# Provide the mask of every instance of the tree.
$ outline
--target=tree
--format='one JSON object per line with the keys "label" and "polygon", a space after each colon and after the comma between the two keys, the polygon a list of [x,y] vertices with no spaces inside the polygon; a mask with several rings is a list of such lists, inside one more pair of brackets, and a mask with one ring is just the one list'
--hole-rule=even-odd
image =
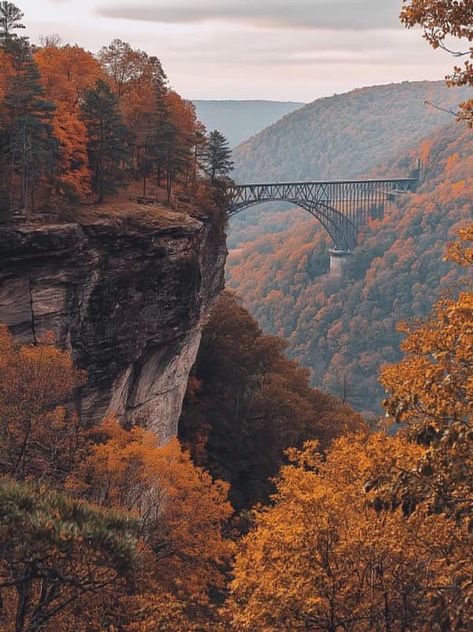
{"label": "tree", "polygon": [[233,163],[231,159],[231,150],[229,149],[228,140],[218,131],[216,130],[211,132],[208,138],[205,159],[205,170],[212,180],[216,179],[216,177],[227,177],[233,168]]}
{"label": "tree", "polygon": [[284,450],[290,446],[301,446],[306,439],[318,438],[325,450],[333,439],[349,429],[353,431],[365,427],[361,418],[335,398],[310,388],[308,371],[283,356],[285,345],[281,339],[263,335],[257,323],[231,293],[224,293],[219,299],[204,330],[201,345],[180,422],[180,435],[191,451],[197,463],[208,468],[213,475],[231,483],[231,501],[238,509],[266,501],[273,488],[271,480],[277,473],[284,460]]}
{"label": "tree", "polygon": [[269,632],[306,630],[363,632],[413,630],[470,630],[473,619],[471,603],[471,575],[473,564],[471,537],[467,529],[427,511],[405,518],[401,511],[383,512],[376,503],[376,494],[365,482],[374,478],[389,478],[397,471],[412,467],[423,449],[401,438],[376,434],[369,436],[349,436],[336,440],[323,459],[312,442],[302,452],[290,451],[291,464],[283,467],[272,505],[257,511],[255,526],[242,542],[233,571],[231,610],[234,629],[239,631],[262,630]]}
{"label": "tree", "polygon": [[138,515],[142,522],[141,532],[145,545],[154,555],[149,572],[161,591],[172,593],[187,606],[208,606],[210,589],[222,589],[224,585],[221,569],[230,556],[231,546],[222,536],[222,528],[233,511],[227,500],[228,486],[220,481],[214,481],[203,469],[193,466],[189,454],[181,450],[177,441],[173,441],[166,446],[159,446],[157,438],[153,433],[138,427],[128,431],[120,427],[116,420],[110,419],[92,432],[96,442],[76,473],[71,478],[69,488],[106,507],[113,507]]}
{"label": "tree", "polygon": [[[98,58],[100,63],[112,80],[114,91],[120,99],[128,95],[132,92],[136,92],[150,63],[150,59],[144,51],[133,49],[129,44],[118,39],[114,39],[109,46],[103,47],[99,53]],[[161,67],[161,75],[163,80],[166,79]]]}
{"label": "tree", "polygon": [[95,88],[86,92],[82,109],[82,115],[88,131],[88,147],[89,161],[92,173],[92,188],[98,195],[98,203],[103,202],[106,195],[115,192],[119,185],[123,185],[123,175],[119,169],[128,158],[126,142],[127,132],[120,113],[118,100],[107,83],[102,80],[98,80]]}
{"label": "tree", "polygon": [[[459,522],[473,520],[473,458],[472,454],[473,420],[473,291],[462,291],[457,300],[449,299],[441,300],[436,306],[430,319],[413,325],[401,324],[401,331],[408,334],[403,344],[404,358],[399,364],[385,366],[380,378],[388,394],[385,404],[387,413],[396,421],[406,426],[410,439],[426,447],[422,457],[413,469],[405,472],[395,486],[398,501],[404,504],[406,511],[414,511],[417,505],[426,506],[435,513],[444,513]],[[458,244],[451,247],[449,257],[463,265],[473,265],[472,249]],[[473,242],[473,227],[461,232],[464,242]]]}
{"label": "tree", "polygon": [[59,143],[59,155],[57,172],[54,176],[54,193],[60,197],[77,198],[90,192],[90,173],[87,150],[87,128],[81,117],[80,106],[86,91],[92,89],[103,73],[96,59],[89,53],[77,46],[60,46],[53,44],[36,50],[34,56],[40,70],[42,83],[46,96],[57,106],[52,118],[53,132]]}
{"label": "tree", "polygon": [[67,409],[74,389],[84,382],[84,374],[74,369],[70,355],[57,349],[47,341],[37,345],[16,345],[5,327],[0,327],[0,474],[13,477],[19,480],[34,478],[39,480],[62,481],[79,456],[80,440],[80,427],[77,417]]}
{"label": "tree", "polygon": [[[424,29],[424,37],[434,49],[441,48],[452,54],[455,58],[470,57],[465,62],[463,67],[455,66],[453,75],[447,77],[447,82],[451,85],[461,86],[466,85],[473,87],[473,49],[471,45],[468,50],[455,51],[450,49],[449,40],[454,39],[465,40],[469,42],[473,42],[473,7],[470,0],[404,0],[404,6],[401,13],[401,20],[409,28],[419,25]],[[473,98],[460,105],[463,113],[459,116],[473,126]]]}
{"label": "tree", "polygon": [[[2,628],[19,632],[35,632],[54,622],[66,608],[70,610],[75,601],[82,600],[82,617],[88,610],[87,596],[96,593],[103,596],[102,609],[105,605],[106,589],[112,585],[116,591],[120,587],[121,579],[132,570],[137,554],[138,523],[129,517],[110,511],[106,511],[82,501],[75,500],[41,486],[21,484],[0,477],[0,619]],[[65,629],[56,627],[47,629]]]}
{"label": "tree", "polygon": [[13,31],[24,29],[25,27],[21,22],[24,16],[20,9],[12,3],[5,0],[0,1],[0,47],[7,49],[9,46],[11,41],[18,37]]}
{"label": "tree", "polygon": [[27,40],[13,40],[9,53],[12,58],[14,71],[8,83],[4,100],[0,107],[1,112],[0,116],[4,123],[2,155],[7,172],[9,194],[11,198],[10,205],[17,203],[25,210],[35,206],[34,192],[38,183],[43,177],[50,179],[55,171],[58,155],[58,144],[53,132],[52,119],[55,109],[54,104],[45,99],[38,67],[34,60]]}

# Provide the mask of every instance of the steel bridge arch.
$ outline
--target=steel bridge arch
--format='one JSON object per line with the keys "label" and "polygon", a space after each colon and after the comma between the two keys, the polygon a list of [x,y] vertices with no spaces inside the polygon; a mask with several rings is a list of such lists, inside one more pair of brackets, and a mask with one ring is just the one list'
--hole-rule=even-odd
{"label": "steel bridge arch", "polygon": [[358,229],[355,225],[347,216],[328,205],[320,202],[312,202],[308,200],[291,199],[284,197],[276,197],[272,199],[255,200],[238,206],[230,211],[229,215],[232,217],[250,208],[264,203],[279,202],[289,203],[304,210],[313,216],[323,227],[333,241],[335,250],[350,252],[356,247]]}
{"label": "steel bridge arch", "polygon": [[375,208],[382,210],[398,196],[416,189],[420,179],[420,162],[418,168],[409,178],[392,178],[357,180],[311,181],[249,184],[232,184],[229,188],[229,204],[228,215],[231,217],[251,207],[267,202],[286,202],[307,211],[321,224],[332,239],[334,253],[350,253],[356,248],[359,229],[369,221],[369,217]]}

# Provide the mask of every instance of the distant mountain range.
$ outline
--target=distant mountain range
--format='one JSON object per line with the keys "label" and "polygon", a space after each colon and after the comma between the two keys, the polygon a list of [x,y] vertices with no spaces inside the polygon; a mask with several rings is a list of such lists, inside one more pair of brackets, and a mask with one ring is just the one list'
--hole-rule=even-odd
{"label": "distant mountain range", "polygon": [[251,137],[277,121],[286,115],[303,106],[302,102],[287,102],[256,100],[194,100],[199,120],[203,122],[209,131],[217,129],[223,133],[229,141],[231,147],[235,147],[242,142],[247,140]]}
{"label": "distant mountain range", "polygon": [[347,93],[319,99],[301,108],[263,130],[254,137],[240,145],[234,153],[235,167],[234,177],[238,180],[285,179],[341,178],[360,175],[404,148],[408,148],[435,128],[447,124],[453,120],[452,115],[426,104],[428,102],[449,110],[454,110],[459,102],[467,98],[468,89],[449,89],[443,81],[432,82],[422,81],[366,87]]}

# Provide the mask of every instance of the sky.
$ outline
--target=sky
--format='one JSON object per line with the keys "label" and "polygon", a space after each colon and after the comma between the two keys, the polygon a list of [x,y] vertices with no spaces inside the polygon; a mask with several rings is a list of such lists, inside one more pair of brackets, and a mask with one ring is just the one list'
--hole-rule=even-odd
{"label": "sky", "polygon": [[319,97],[345,92],[357,87],[408,80],[441,79],[451,70],[452,60],[444,52],[432,50],[422,38],[420,29],[406,30],[399,22],[398,16],[403,0],[13,0],[25,13],[24,22],[32,42],[37,42],[41,35],[59,34],[64,42],[76,43],[94,52],[117,37],[160,58],[174,88],[187,99],[266,99],[310,102]]}

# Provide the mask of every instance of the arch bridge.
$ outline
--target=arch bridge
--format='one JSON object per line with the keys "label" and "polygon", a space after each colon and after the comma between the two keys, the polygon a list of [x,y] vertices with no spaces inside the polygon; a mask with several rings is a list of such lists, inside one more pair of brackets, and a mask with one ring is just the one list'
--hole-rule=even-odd
{"label": "arch bridge", "polygon": [[233,216],[250,207],[267,202],[287,202],[302,208],[315,217],[323,226],[333,241],[331,252],[331,269],[334,274],[341,272],[341,267],[356,247],[360,228],[367,223],[370,218],[383,218],[385,207],[398,197],[417,188],[420,178],[420,168],[414,172],[413,176],[405,178],[393,178],[325,181],[247,184],[236,184],[229,187],[229,216]]}

